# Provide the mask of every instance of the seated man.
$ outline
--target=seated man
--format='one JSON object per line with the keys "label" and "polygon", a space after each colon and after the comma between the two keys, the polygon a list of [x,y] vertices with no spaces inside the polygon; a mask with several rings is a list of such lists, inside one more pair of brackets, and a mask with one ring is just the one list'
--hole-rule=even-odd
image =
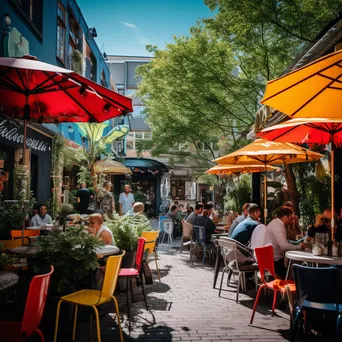
{"label": "seated man", "polygon": [[176,205],[172,205],[170,209],[166,214],[167,218],[172,220],[173,223],[175,227],[178,221],[178,216],[177,211],[178,213],[178,207]]}
{"label": "seated man", "polygon": [[89,225],[88,230],[89,234],[94,235],[92,236],[100,237],[106,245],[114,245],[114,240],[112,232],[107,226],[103,224],[103,216],[100,214],[91,214],[89,218]]}
{"label": "seated man", "polygon": [[274,219],[267,225],[266,230],[265,245],[272,245],[274,250],[274,258],[275,272],[281,279],[285,279],[286,273],[286,269],[284,263],[284,252],[292,250],[303,250],[309,246],[304,243],[297,245],[292,244],[287,241],[286,232],[286,225],[292,224],[293,217],[293,213],[290,209],[286,208],[281,208],[277,214],[277,218]]}
{"label": "seated man", "polygon": [[201,215],[203,210],[203,204],[201,203],[199,203],[195,205],[195,210],[189,214],[185,220],[188,223],[194,225],[196,219],[198,215]]}
{"label": "seated man", "polygon": [[30,224],[32,227],[35,226],[41,226],[47,224],[52,224],[52,220],[51,216],[47,214],[47,207],[44,205],[39,205],[38,209],[38,213],[31,218]]}
{"label": "seated man", "polygon": [[240,223],[237,226],[234,230],[231,236],[231,238],[241,243],[246,246],[249,244],[252,234],[255,228],[261,223],[257,220],[259,220],[260,214],[260,209],[258,205],[254,203],[250,203],[248,207],[248,217]]}
{"label": "seated man", "polygon": [[[309,242],[313,239],[314,239],[316,233],[331,233],[331,223],[332,213],[330,208],[326,208],[321,216],[321,214],[317,214],[315,223],[309,227],[307,235],[308,235],[306,241]],[[341,241],[342,239],[342,228],[340,224],[337,220],[337,216],[335,212],[335,230],[334,234],[337,241]]]}
{"label": "seated man", "polygon": [[139,231],[139,236],[142,231],[148,231],[152,230],[152,228],[149,220],[144,214],[144,204],[141,202],[135,202],[132,209],[133,213],[131,214],[126,214],[129,215],[129,222],[132,224],[137,226]]}
{"label": "seated man", "polygon": [[282,208],[286,208],[290,209],[293,213],[293,219],[290,225],[286,226],[287,235],[287,239],[290,240],[296,240],[297,235],[300,235],[301,233],[299,225],[299,219],[297,215],[295,213],[294,207],[291,201],[286,201],[282,206]]}
{"label": "seated man", "polygon": [[245,220],[248,216],[248,209],[249,203],[245,203],[242,207],[242,214],[235,218],[231,225],[229,229],[229,236],[231,237],[233,232],[239,223],[240,223]]}
{"label": "seated man", "polygon": [[216,228],[215,224],[213,222],[209,217],[211,213],[212,208],[211,205],[206,204],[203,209],[202,216],[198,216],[196,217],[194,225],[197,226],[201,226],[205,227],[205,243],[210,245],[211,241],[211,236]]}
{"label": "seated man", "polygon": [[251,237],[250,248],[254,250],[254,249],[258,247],[262,247],[266,245],[265,243],[266,233],[266,227],[264,224],[260,223],[260,224],[256,226],[253,232]]}

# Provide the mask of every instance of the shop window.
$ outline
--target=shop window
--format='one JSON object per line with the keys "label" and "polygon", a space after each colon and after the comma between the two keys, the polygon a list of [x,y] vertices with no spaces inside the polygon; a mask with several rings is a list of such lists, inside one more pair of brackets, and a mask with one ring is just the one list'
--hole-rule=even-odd
{"label": "shop window", "polygon": [[171,196],[173,200],[185,200],[185,181],[181,180],[171,180]]}
{"label": "shop window", "polygon": [[58,4],[57,25],[57,45],[56,54],[59,60],[64,63],[65,45],[65,33],[66,29],[65,22],[65,10],[63,6],[59,1]]}
{"label": "shop window", "polygon": [[144,139],[147,140],[151,140],[152,138],[152,132],[144,132]]}
{"label": "shop window", "polygon": [[135,138],[136,140],[140,140],[143,139],[143,132],[135,132]]}
{"label": "shop window", "polygon": [[134,142],[134,132],[129,132],[126,136],[126,150],[133,150],[135,149]]}
{"label": "shop window", "polygon": [[33,29],[39,36],[41,39],[42,37],[42,33],[43,33],[42,29],[43,17],[43,0],[12,0],[12,2],[15,6],[20,12]]}
{"label": "shop window", "polygon": [[105,87],[107,87],[107,85],[106,76],[104,71],[102,71],[101,76],[101,85]]}

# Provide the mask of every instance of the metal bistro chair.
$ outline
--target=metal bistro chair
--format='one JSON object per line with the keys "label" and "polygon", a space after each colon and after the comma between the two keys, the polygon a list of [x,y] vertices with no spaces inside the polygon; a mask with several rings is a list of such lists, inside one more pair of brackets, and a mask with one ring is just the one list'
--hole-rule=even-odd
{"label": "metal bistro chair", "polygon": [[[221,252],[224,262],[224,266],[221,279],[220,287],[218,296],[220,297],[221,294],[223,281],[225,272],[229,273],[228,274],[228,278],[227,285],[228,287],[230,282],[231,277],[234,273],[238,273],[238,282],[237,287],[236,302],[238,302],[239,293],[241,284],[243,291],[247,290],[245,277],[245,273],[250,272],[254,272],[254,278],[257,285],[258,277],[257,279],[258,265],[255,263],[239,263],[238,253],[239,253],[238,246],[237,242],[232,239],[228,238],[220,238],[218,241],[218,245],[220,246]],[[242,277],[242,283],[240,282]]]}
{"label": "metal bistro chair", "polygon": [[164,245],[170,245],[172,249],[172,245],[173,227],[173,221],[170,219],[165,219],[161,221],[160,228],[160,235],[162,236],[160,240],[160,245],[164,244],[164,240],[166,234],[167,236],[167,243]]}
{"label": "metal bistro chair", "polygon": [[200,226],[194,225],[194,230],[196,242],[196,245],[194,250],[192,254],[192,266],[196,257],[196,252],[199,246],[200,247],[204,248],[203,249],[202,268],[204,266],[204,262],[207,251],[210,262],[211,260],[212,245],[210,244],[206,244],[205,226]]}
{"label": "metal bistro chair", "polygon": [[300,265],[293,265],[293,272],[296,288],[297,305],[295,309],[291,341],[295,341],[298,327],[304,327],[303,311],[307,311],[311,310],[336,313],[336,338],[339,342],[342,308],[342,304],[339,304],[339,289],[341,285],[340,280],[340,274],[338,269],[333,267],[321,267],[323,268],[308,267]]}
{"label": "metal bistro chair", "polygon": [[192,250],[192,249],[195,244],[195,243],[193,240],[193,225],[189,223],[184,220],[181,221],[182,225],[182,236],[180,248],[180,253],[182,253],[184,245],[185,246],[189,246],[190,254],[190,258],[191,260]]}

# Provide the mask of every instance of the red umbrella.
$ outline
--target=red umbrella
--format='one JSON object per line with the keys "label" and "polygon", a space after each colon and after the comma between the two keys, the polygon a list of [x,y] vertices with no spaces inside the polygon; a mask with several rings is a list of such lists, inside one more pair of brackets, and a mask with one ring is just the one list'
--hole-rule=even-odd
{"label": "red umbrella", "polygon": [[[26,133],[27,121],[42,123],[83,122],[101,122],[126,113],[132,112],[132,100],[95,83],[70,70],[65,69],[45,63],[30,59],[6,58],[0,58],[0,114],[10,117],[24,119],[24,153],[26,148]],[[24,154],[24,165],[25,163],[25,152]]]}

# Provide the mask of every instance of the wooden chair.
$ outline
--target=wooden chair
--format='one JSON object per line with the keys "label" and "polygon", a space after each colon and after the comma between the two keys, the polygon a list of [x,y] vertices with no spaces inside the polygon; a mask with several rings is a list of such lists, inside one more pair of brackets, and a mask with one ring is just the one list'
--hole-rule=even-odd
{"label": "wooden chair", "polygon": [[190,246],[190,259],[191,257],[192,247],[195,243],[193,241],[193,225],[189,223],[184,220],[181,221],[182,225],[182,236],[180,248],[180,253],[182,253],[183,247],[184,246]]}

